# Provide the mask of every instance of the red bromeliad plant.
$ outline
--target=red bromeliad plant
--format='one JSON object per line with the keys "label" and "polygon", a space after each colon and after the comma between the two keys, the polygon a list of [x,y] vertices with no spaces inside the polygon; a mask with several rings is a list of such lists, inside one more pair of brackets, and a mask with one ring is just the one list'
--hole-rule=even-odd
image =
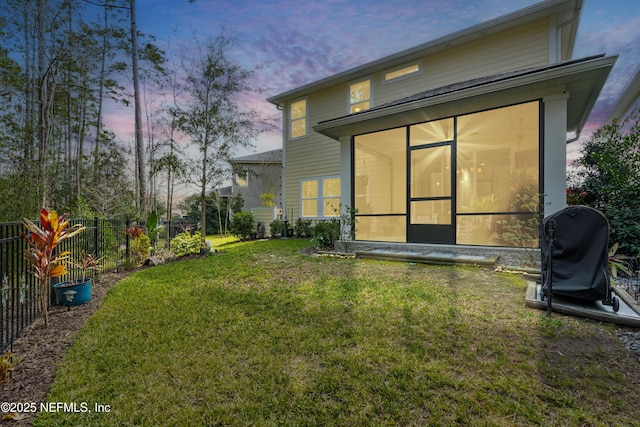
{"label": "red bromeliad plant", "polygon": [[38,279],[39,284],[38,297],[38,307],[43,316],[45,327],[49,327],[47,299],[49,294],[49,279],[67,274],[66,263],[70,255],[69,251],[55,253],[56,247],[62,242],[76,235],[86,228],[79,223],[70,227],[65,214],[59,217],[56,211],[47,211],[44,207],[40,213],[40,226],[25,218],[23,223],[28,232],[22,235],[28,246],[25,250],[25,257],[32,267],[34,276]]}

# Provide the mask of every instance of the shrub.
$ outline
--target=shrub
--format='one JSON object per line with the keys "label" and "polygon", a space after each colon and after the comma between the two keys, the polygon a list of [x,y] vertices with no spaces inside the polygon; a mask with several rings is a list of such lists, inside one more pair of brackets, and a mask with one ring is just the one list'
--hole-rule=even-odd
{"label": "shrub", "polygon": [[319,249],[333,249],[335,242],[339,237],[340,233],[340,222],[336,218],[328,221],[320,221],[316,223],[312,230],[312,244]]}
{"label": "shrub", "polygon": [[271,237],[275,237],[282,236],[284,233],[285,226],[283,222],[279,219],[274,219],[270,224],[270,231]]}
{"label": "shrub", "polygon": [[312,232],[311,220],[303,220],[299,217],[294,225],[294,230],[297,236],[300,237],[304,237],[311,236]]}
{"label": "shrub", "polygon": [[180,233],[173,238],[170,243],[170,250],[178,257],[179,257],[191,254],[196,254],[200,253],[200,249],[202,242],[202,238],[200,232],[197,232],[192,235],[186,231],[181,233]]}
{"label": "shrub", "polygon": [[583,145],[579,157],[574,162],[575,171],[570,182],[571,188],[579,188],[580,202],[599,210],[608,218],[611,227],[610,242],[619,242],[619,250],[622,254],[635,257],[640,254],[640,228],[638,224],[640,203],[637,196],[640,185],[640,108],[637,108],[623,120],[616,120],[601,127]]}
{"label": "shrub", "polygon": [[231,230],[234,235],[238,236],[242,239],[245,239],[251,235],[254,231],[254,221],[253,214],[248,212],[238,212],[233,215]]}
{"label": "shrub", "polygon": [[340,220],[339,239],[345,253],[350,252],[351,244],[355,238],[355,228],[357,221],[356,216],[358,212],[358,209],[347,205],[341,205],[341,209],[339,210]]}
{"label": "shrub", "polygon": [[139,262],[146,260],[149,256],[151,241],[148,235],[142,233],[139,237],[131,239],[131,253],[135,258]]}
{"label": "shrub", "polygon": [[274,207],[275,205],[275,194],[271,193],[263,193],[260,195],[261,205],[263,207]]}

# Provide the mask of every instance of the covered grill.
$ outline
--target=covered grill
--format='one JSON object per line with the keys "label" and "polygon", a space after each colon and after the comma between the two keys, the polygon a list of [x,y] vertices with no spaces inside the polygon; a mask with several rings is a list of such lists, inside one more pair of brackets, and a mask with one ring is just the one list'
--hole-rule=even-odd
{"label": "covered grill", "polygon": [[603,304],[613,306],[613,311],[618,312],[619,303],[616,297],[612,297],[608,268],[609,223],[601,212],[586,206],[570,206],[551,215],[543,220],[541,240],[542,276],[541,299],[544,300],[550,288],[552,297],[556,295],[590,301],[601,300]]}

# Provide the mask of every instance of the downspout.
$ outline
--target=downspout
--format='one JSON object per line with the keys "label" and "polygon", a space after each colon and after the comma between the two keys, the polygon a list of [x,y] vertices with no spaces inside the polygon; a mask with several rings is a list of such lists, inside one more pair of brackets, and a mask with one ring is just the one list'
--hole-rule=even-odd
{"label": "downspout", "polygon": [[286,205],[286,134],[287,136],[286,127],[286,119],[283,105],[279,104],[275,104],[278,111],[282,111],[282,143],[281,184],[281,200],[282,212],[285,213]]}
{"label": "downspout", "polygon": [[572,143],[576,141],[580,138],[582,129],[580,129],[576,131],[576,135],[572,138],[566,141],[566,144],[568,144]]}

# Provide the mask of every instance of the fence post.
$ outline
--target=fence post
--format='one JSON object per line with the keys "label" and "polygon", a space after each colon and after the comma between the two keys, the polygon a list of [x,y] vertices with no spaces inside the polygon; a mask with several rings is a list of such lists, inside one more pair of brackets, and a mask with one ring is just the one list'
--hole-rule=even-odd
{"label": "fence post", "polygon": [[171,219],[168,219],[167,223],[166,238],[165,246],[168,250],[170,247],[170,243],[172,236],[172,223]]}
{"label": "fence post", "polygon": [[126,231],[130,226],[130,220],[131,219],[127,218],[125,224],[125,239],[126,247],[125,254],[127,262],[128,264],[130,261],[130,237],[128,233],[126,233]]}
{"label": "fence post", "polygon": [[94,255],[96,259],[98,259],[100,255],[99,244],[99,226],[98,217],[94,215],[94,233],[93,237]]}

